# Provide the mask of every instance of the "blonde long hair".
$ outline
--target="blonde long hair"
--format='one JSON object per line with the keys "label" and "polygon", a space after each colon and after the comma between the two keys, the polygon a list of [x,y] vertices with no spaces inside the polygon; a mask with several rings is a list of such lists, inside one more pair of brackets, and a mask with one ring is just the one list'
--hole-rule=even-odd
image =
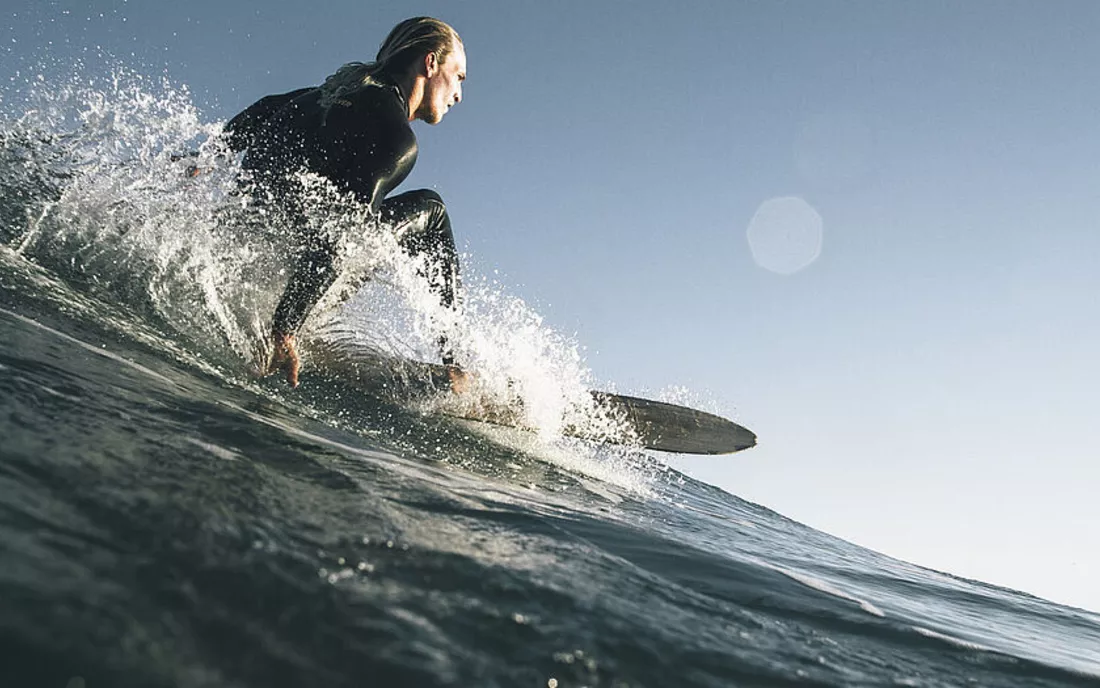
{"label": "blonde long hair", "polygon": [[345,64],[325,80],[321,88],[320,104],[324,107],[329,107],[338,100],[371,82],[373,76],[383,71],[398,77],[415,62],[430,53],[435,55],[437,62],[441,63],[462,42],[456,31],[443,21],[429,17],[414,17],[401,22],[393,28],[379,49],[374,61],[369,63],[353,62]]}

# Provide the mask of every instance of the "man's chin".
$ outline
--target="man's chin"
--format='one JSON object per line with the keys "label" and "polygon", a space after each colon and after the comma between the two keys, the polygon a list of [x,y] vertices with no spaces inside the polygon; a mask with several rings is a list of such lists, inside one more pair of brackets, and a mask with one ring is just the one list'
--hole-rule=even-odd
{"label": "man's chin", "polygon": [[443,118],[444,112],[439,112],[426,109],[419,110],[414,118],[418,120],[430,125],[438,124]]}

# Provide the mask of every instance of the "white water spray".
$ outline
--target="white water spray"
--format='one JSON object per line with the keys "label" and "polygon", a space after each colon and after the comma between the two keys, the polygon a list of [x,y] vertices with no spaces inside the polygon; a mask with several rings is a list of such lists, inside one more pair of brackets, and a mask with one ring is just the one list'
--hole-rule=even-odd
{"label": "white water spray", "polygon": [[[7,174],[3,189],[0,239],[92,297],[113,303],[132,313],[134,325],[159,330],[170,342],[240,376],[260,358],[268,340],[269,319],[286,279],[291,231],[275,213],[258,212],[238,186],[239,163],[220,141],[221,123],[204,123],[185,89],[119,69],[110,78],[57,86],[35,85],[26,110],[1,128],[0,165]],[[588,392],[594,383],[575,342],[551,330],[534,310],[499,284],[466,271],[461,313],[442,307],[423,276],[426,264],[403,253],[393,233],[378,230],[369,210],[322,179],[305,178],[308,217],[329,235],[340,237],[342,274],[305,325],[316,336],[350,332],[371,348],[399,357],[432,361],[439,333],[446,332],[462,365],[476,374],[471,397],[447,395],[431,402],[438,407],[486,400],[520,410],[523,425],[536,431],[550,460],[613,482],[638,483],[638,476],[627,478],[620,463],[631,463],[626,451],[610,451],[559,439],[563,429],[581,429],[588,435],[623,436],[623,425],[599,408]]]}

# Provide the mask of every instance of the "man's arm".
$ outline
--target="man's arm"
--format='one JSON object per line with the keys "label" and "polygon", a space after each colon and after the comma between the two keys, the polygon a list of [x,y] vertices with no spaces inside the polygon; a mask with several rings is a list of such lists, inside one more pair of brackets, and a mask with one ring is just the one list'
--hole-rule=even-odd
{"label": "man's arm", "polygon": [[[324,114],[323,154],[318,157],[316,171],[353,193],[376,213],[380,210],[383,199],[407,177],[416,161],[417,145],[402,103],[395,94],[386,89],[365,89],[350,99],[337,101]],[[336,246],[320,241],[300,255],[275,314],[273,325],[273,355],[269,362],[268,374],[282,369],[292,385],[296,385],[300,365],[294,335],[337,277]]]}
{"label": "man's arm", "polygon": [[[337,102],[325,116],[328,145],[334,148],[326,157],[333,166],[322,171],[324,175],[351,191],[377,213],[384,197],[406,178],[415,161],[417,149],[415,138],[396,101],[368,99],[355,105]],[[335,264],[337,247],[318,238],[316,245],[308,247],[299,257],[276,311],[273,323],[273,353],[266,372],[284,371],[290,383],[296,387],[300,365],[295,336],[309,314],[337,277],[338,268]]]}

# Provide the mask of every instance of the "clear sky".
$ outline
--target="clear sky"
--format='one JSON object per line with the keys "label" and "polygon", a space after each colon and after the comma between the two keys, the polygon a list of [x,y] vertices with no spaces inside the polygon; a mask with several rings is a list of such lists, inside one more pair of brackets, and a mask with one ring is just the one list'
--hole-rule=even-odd
{"label": "clear sky", "polygon": [[597,377],[623,390],[653,393],[678,385],[758,431],[761,446],[738,456],[677,461],[695,476],[846,539],[911,561],[1100,611],[1100,441],[1096,427],[1100,400],[1100,2],[816,2],[503,1],[499,2],[209,2],[7,0],[0,16],[0,80],[45,57],[62,63],[96,45],[143,71],[187,84],[209,119],[225,119],[260,96],[319,82],[344,61],[370,59],[392,24],[414,14],[432,14],[452,23],[465,40],[469,62],[464,101],[437,127],[418,126],[421,160],[405,188],[436,187],[448,201],[458,239],[481,271],[496,270],[558,330],[576,334]]}

